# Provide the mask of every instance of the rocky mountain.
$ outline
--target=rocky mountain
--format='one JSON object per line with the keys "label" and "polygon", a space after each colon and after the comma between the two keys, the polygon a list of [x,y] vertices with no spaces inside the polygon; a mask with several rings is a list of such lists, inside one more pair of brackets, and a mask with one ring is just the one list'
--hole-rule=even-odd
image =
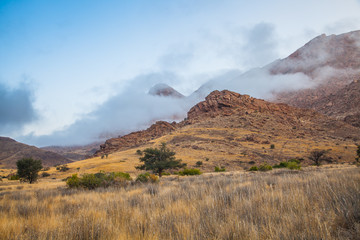
{"label": "rocky mountain", "polygon": [[334,161],[353,161],[355,143],[359,141],[360,129],[309,109],[302,109],[279,103],[274,103],[229,91],[214,91],[206,97],[205,101],[200,102],[189,110],[187,118],[179,123],[173,123],[159,122],[153,125],[149,129],[127,135],[120,138],[109,139],[95,155],[110,154],[127,150],[133,148],[141,148],[154,145],[162,141],[167,142],[182,158],[190,162],[207,158],[213,159],[211,167],[219,165],[230,166],[235,169],[244,167],[250,162],[269,162],[273,163],[292,158],[305,158],[313,148],[331,149],[331,154]]}
{"label": "rocky mountain", "polygon": [[360,78],[360,31],[351,32],[339,35],[322,35],[312,40],[304,46],[286,58],[275,62],[268,66],[270,72],[274,75],[285,75],[297,73],[302,73],[309,77],[315,86],[296,91],[287,91],[278,93],[275,99],[276,102],[283,102],[297,107],[313,109],[333,117],[351,122],[356,126],[356,122],[360,121],[360,118],[356,117],[360,112],[360,105],[355,103],[360,96],[360,91],[358,91],[358,81]]}
{"label": "rocky mountain", "polygon": [[166,84],[162,83],[158,84],[157,84],[150,89],[149,92],[150,95],[166,97],[180,98],[184,98],[185,96],[180,93],[173,88]]}
{"label": "rocky mountain", "polygon": [[63,164],[70,163],[70,160],[56,153],[50,151],[46,151],[33,146],[25,145],[27,144],[20,143],[10,138],[4,137],[0,137],[0,166],[3,168],[16,168],[16,161],[17,161],[25,157],[31,157],[35,159],[39,159],[42,160],[43,166],[51,166],[59,164]]}

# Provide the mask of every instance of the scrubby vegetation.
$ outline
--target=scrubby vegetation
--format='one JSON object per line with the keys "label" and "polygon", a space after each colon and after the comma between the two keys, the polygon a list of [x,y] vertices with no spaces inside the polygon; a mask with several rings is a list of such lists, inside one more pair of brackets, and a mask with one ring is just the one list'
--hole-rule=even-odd
{"label": "scrubby vegetation", "polygon": [[287,169],[279,169],[275,171],[265,172],[254,175],[246,173],[230,173],[205,175],[183,178],[169,177],[164,179],[158,184],[130,184],[120,188],[100,188],[90,191],[62,188],[47,189],[39,183],[31,186],[33,190],[23,189],[15,189],[11,192],[0,191],[0,233],[1,239],[132,239],[330,239],[357,239],[360,234],[360,169],[355,167],[310,169],[295,173]]}
{"label": "scrubby vegetation", "polygon": [[93,189],[101,187],[118,186],[123,186],[132,179],[128,173],[118,172],[113,172],[109,173],[99,172],[100,173],[92,174],[85,174],[80,177],[79,178],[77,174],[73,174],[72,177],[71,177],[67,179],[66,183],[69,188],[76,188]]}
{"label": "scrubby vegetation", "polygon": [[214,171],[217,172],[224,172],[227,170],[223,167],[221,167],[215,166]]}
{"label": "scrubby vegetation", "polygon": [[278,164],[273,166],[273,168],[287,168],[293,170],[300,170],[301,168],[300,160],[296,159],[291,159],[285,162],[281,162]]}
{"label": "scrubby vegetation", "polygon": [[71,169],[65,164],[66,165],[60,165],[56,166],[56,170],[60,171],[61,172],[65,172]]}
{"label": "scrubby vegetation", "polygon": [[183,176],[196,175],[201,175],[202,173],[199,169],[193,168],[194,169],[189,169],[185,168],[184,170],[177,172],[174,173],[177,175]]}
{"label": "scrubby vegetation", "polygon": [[159,177],[153,174],[147,173],[143,173],[145,174],[139,174],[136,179],[136,182],[140,182],[145,183],[150,182],[155,183],[159,181]]}

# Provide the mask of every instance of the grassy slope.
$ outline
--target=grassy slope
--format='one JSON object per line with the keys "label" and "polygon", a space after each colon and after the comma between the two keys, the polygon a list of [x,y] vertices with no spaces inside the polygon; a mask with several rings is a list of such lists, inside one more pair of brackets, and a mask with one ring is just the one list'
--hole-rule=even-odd
{"label": "grassy slope", "polygon": [[[117,152],[103,158],[97,157],[68,164],[71,169],[64,173],[59,172],[52,168],[48,172],[53,175],[50,177],[63,178],[74,173],[94,173],[102,170],[107,172],[114,171],[122,171],[131,173],[133,176],[139,173],[135,168],[139,163],[139,155],[135,154],[137,149],[143,150],[148,147],[157,147],[162,142],[167,142],[169,147],[177,153],[177,158],[181,159],[191,167],[195,167],[195,163],[198,161],[203,161],[202,171],[209,172],[213,171],[215,166],[223,166],[228,169],[235,170],[246,169],[253,165],[248,162],[255,161],[256,164],[266,161],[272,164],[295,157],[306,159],[312,149],[332,149],[330,155],[339,162],[353,162],[355,157],[356,145],[349,141],[336,141],[332,139],[310,139],[312,138],[298,140],[291,137],[277,136],[273,136],[270,143],[265,144],[251,141],[242,141],[244,137],[256,132],[241,129],[217,128],[194,128],[193,126],[183,128],[163,137],[153,140],[149,144],[139,147]],[[270,149],[271,144],[275,144],[275,149]],[[204,160],[209,157],[209,161]]]}

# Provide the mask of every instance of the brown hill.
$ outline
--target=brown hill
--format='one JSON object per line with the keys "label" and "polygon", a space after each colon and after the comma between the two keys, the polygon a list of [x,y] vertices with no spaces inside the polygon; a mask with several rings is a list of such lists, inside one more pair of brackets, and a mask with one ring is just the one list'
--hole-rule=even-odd
{"label": "brown hill", "polygon": [[52,166],[58,164],[65,164],[71,162],[70,160],[56,153],[39,149],[39,148],[20,143],[10,138],[4,137],[0,137],[0,164],[2,168],[16,168],[16,161],[17,161],[25,157],[31,157],[35,159],[38,159],[42,160],[43,166]]}
{"label": "brown hill", "polygon": [[176,128],[176,122],[170,123],[162,121],[158,121],[147,129],[146,130],[134,132],[124,136],[117,138],[112,138],[106,141],[104,144],[100,145],[100,149],[93,156],[100,156],[105,154],[109,154],[117,151],[139,146],[148,142],[153,139],[158,138],[175,130]]}
{"label": "brown hill", "polygon": [[[312,149],[331,149],[330,154],[334,161],[354,161],[355,144],[360,134],[360,129],[318,113],[312,110],[295,108],[284,104],[278,104],[269,102],[226,90],[222,91],[215,91],[208,95],[204,101],[199,103],[189,110],[187,119],[177,124],[171,124],[163,122],[155,124],[146,130],[130,134],[121,138],[108,140],[102,147],[97,156],[107,153],[118,157],[127,156],[123,161],[129,161],[129,148],[140,149],[151,146],[155,146],[164,140],[186,162],[191,165],[200,160],[211,159],[212,162],[204,163],[203,170],[210,171],[213,167],[222,165],[236,169],[248,168],[251,164],[265,162],[274,163],[292,158],[302,158],[306,160],[309,153]],[[133,149],[134,157],[134,166],[138,157]],[[154,129],[163,129],[159,131],[154,135]]]}
{"label": "brown hill", "polygon": [[[358,99],[360,92],[349,89],[355,86],[350,83],[360,78],[360,30],[348,33],[328,36],[322,35],[312,40],[304,46],[286,58],[278,61],[269,66],[270,72],[275,75],[278,74],[290,74],[302,72],[312,80],[316,87],[310,87],[299,91],[283,92],[277,94],[276,98],[276,102],[283,102],[297,107],[314,109],[330,116],[340,119],[351,118],[359,112],[359,104],[351,104],[351,98],[346,102],[342,94],[348,93]],[[334,104],[336,102],[341,104]]]}

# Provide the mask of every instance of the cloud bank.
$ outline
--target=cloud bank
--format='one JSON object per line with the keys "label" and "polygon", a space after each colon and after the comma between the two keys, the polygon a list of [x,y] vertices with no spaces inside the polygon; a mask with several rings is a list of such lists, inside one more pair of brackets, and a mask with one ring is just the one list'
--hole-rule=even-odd
{"label": "cloud bank", "polygon": [[78,145],[90,143],[96,141],[103,141],[111,137],[115,137],[119,135],[123,135],[140,129],[144,129],[156,121],[161,120],[173,121],[176,120],[182,120],[193,103],[187,99],[172,98],[155,96],[148,94],[149,89],[156,84],[161,83],[166,83],[170,84],[175,81],[176,77],[173,73],[157,73],[139,76],[131,81],[115,95],[110,98],[95,110],[84,116],[73,124],[60,131],[55,132],[50,135],[42,136],[29,135],[21,139],[21,141],[34,143],[38,146],[57,145]]}
{"label": "cloud bank", "polygon": [[0,82],[0,134],[5,134],[9,133],[13,131],[19,130],[26,124],[32,122],[37,119],[38,115],[33,105],[33,92],[27,84],[23,83],[19,87],[12,89],[5,85]]}

